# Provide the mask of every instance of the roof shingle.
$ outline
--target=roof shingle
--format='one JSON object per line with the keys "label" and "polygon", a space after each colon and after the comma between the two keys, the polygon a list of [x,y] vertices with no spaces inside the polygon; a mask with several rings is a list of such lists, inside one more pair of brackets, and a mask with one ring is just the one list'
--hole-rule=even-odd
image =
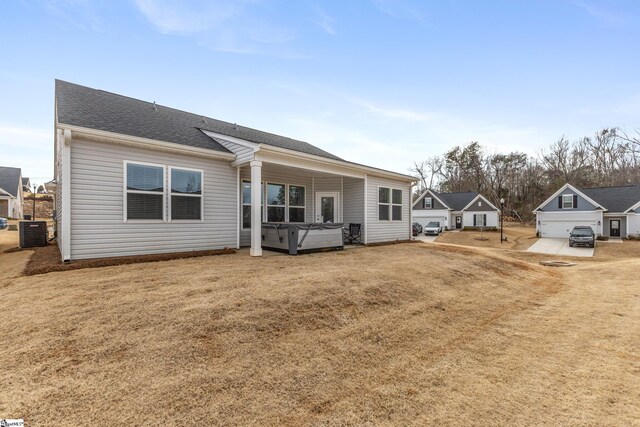
{"label": "roof shingle", "polygon": [[0,188],[4,190],[8,193],[17,198],[20,186],[22,185],[21,176],[21,168],[5,167],[0,167]]}
{"label": "roof shingle", "polygon": [[338,157],[306,142],[293,139],[206,117],[144,101],[59,80],[55,81],[57,118],[59,123],[179,144],[224,152],[230,152],[223,145],[203,133],[200,129],[238,138],[259,144],[264,144],[336,160],[343,160]]}

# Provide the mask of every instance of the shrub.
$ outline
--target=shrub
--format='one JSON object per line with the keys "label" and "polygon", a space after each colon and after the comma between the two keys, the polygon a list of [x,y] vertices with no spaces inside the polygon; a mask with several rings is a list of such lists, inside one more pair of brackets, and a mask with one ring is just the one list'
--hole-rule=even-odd
{"label": "shrub", "polygon": [[[461,229],[464,231],[480,231],[482,227],[481,227],[466,226]],[[488,232],[495,232],[499,231],[499,228],[497,227],[485,227],[484,226],[483,231]]]}
{"label": "shrub", "polygon": [[598,235],[597,238],[597,240],[602,241],[608,241],[609,239],[609,237],[607,236]]}

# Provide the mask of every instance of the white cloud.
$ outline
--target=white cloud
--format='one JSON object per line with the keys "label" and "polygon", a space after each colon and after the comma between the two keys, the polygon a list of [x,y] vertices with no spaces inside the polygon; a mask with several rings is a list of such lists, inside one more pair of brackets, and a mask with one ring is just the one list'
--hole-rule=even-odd
{"label": "white cloud", "polygon": [[335,27],[335,18],[331,16],[323,9],[316,5],[313,5],[312,8],[316,17],[312,22],[320,28],[326,33],[333,36],[337,34],[337,31]]}
{"label": "white cloud", "polygon": [[632,16],[628,14],[619,13],[612,10],[592,3],[593,2],[580,1],[576,0],[574,3],[585,11],[589,15],[608,25],[620,25],[630,23],[632,19]]}
{"label": "white cloud", "polygon": [[139,11],[152,26],[159,32],[166,35],[176,35],[194,38],[199,45],[223,52],[243,54],[259,54],[294,59],[306,57],[292,51],[290,45],[297,37],[297,32],[292,28],[272,22],[265,18],[259,9],[260,2],[253,0],[241,0],[237,1],[227,0],[200,0],[187,4],[177,0],[134,0]]}
{"label": "white cloud", "polygon": [[385,14],[395,18],[412,20],[420,22],[424,22],[424,16],[416,4],[412,3],[410,0],[372,0],[375,7]]}

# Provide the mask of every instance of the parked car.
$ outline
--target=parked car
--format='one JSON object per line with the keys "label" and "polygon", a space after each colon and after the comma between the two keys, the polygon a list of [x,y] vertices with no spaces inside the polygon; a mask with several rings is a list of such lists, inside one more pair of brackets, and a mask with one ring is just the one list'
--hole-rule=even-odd
{"label": "parked car", "polygon": [[8,220],[5,218],[1,218],[0,216],[0,230],[5,229],[8,227]]}
{"label": "parked car", "polygon": [[414,222],[412,226],[413,234],[414,237],[419,235],[423,230],[423,228],[421,224],[417,222]]}
{"label": "parked car", "polygon": [[435,221],[430,221],[424,228],[424,234],[427,235],[438,235],[442,232],[442,228],[440,225],[440,223]]}
{"label": "parked car", "polygon": [[577,226],[573,228],[570,234],[569,241],[569,246],[572,247],[575,245],[584,245],[593,248],[595,245],[595,235],[591,227],[587,226]]}

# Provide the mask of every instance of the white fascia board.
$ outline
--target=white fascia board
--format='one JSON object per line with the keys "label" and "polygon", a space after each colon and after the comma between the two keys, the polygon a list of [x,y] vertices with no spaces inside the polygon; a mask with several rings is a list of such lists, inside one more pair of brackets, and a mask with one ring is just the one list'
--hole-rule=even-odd
{"label": "white fascia board", "polygon": [[598,208],[602,209],[603,211],[607,211],[607,209],[587,196],[579,190],[573,186],[571,184],[567,183],[540,205],[533,211],[534,213],[540,210],[544,206],[560,195],[564,191],[568,188],[570,189],[582,197],[590,203]]}
{"label": "white fascia board", "polygon": [[640,208],[640,200],[639,202],[632,206],[628,209],[625,211],[628,213],[634,213],[632,212],[639,208]]}
{"label": "white fascia board", "polygon": [[472,205],[476,200],[480,198],[483,200],[491,207],[495,210],[497,211],[500,210],[496,207],[481,194],[478,194],[471,202],[462,209],[462,211],[466,211],[468,207]]}
{"label": "white fascia board", "polygon": [[353,176],[362,177],[366,174],[386,178],[393,179],[410,183],[418,181],[415,177],[394,172],[354,163],[341,160],[336,160],[319,156],[273,146],[265,144],[259,144],[260,150],[265,153],[271,153],[298,158],[304,160],[341,168],[348,169],[353,171]]}
{"label": "white fascia board", "polygon": [[240,145],[251,148],[255,150],[259,149],[259,144],[239,138],[206,130],[204,129],[199,129],[208,136],[212,138],[217,138],[221,139]]}
{"label": "white fascia board", "polygon": [[61,129],[70,130],[73,134],[73,139],[82,138],[99,142],[111,143],[158,151],[164,151],[210,158],[229,160],[235,160],[236,155],[232,153],[220,152],[208,149],[188,146],[181,144],[127,135],[106,131],[96,130],[72,125],[60,124],[58,125]]}

